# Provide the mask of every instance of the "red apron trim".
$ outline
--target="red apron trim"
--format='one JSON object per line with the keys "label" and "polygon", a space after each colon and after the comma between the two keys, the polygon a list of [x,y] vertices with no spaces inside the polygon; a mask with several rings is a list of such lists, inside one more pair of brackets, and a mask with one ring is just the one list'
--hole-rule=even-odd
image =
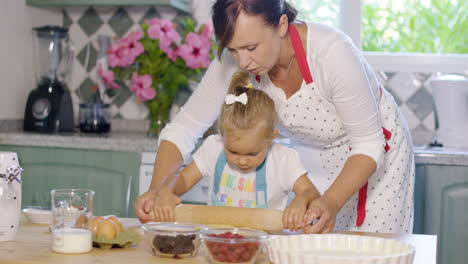
{"label": "red apron trim", "polygon": [[307,85],[308,84],[309,84],[313,82],[313,81],[310,70],[308,65],[304,48],[301,41],[300,36],[297,30],[294,26],[290,24],[289,26],[289,30],[292,44],[294,49],[296,58],[303,77]]}
{"label": "red apron trim", "polygon": [[[359,191],[358,200],[357,213],[356,226],[360,226],[362,225],[366,215],[366,206],[367,194],[368,182],[366,182],[366,183]],[[382,126],[384,136],[386,141],[391,138],[392,133],[388,130],[383,127]],[[390,147],[387,142],[384,148],[387,153],[390,149]],[[350,149],[351,151],[351,146]]]}
{"label": "red apron trim", "polygon": [[386,140],[389,140],[390,139],[392,134],[391,131],[388,130],[383,127],[382,126],[384,136]]}
{"label": "red apron trim", "polygon": [[366,182],[366,183],[359,191],[358,204],[357,209],[357,213],[356,226],[360,226],[363,224],[366,214],[366,204],[367,192],[368,182]]}
{"label": "red apron trim", "polygon": [[[313,82],[313,81],[307,61],[304,48],[298,32],[294,25],[289,24],[289,30],[291,38],[291,40],[295,53],[296,58],[303,77],[307,85],[308,84],[309,84]],[[255,78],[257,82],[260,82],[260,76],[258,75],[257,74]]]}

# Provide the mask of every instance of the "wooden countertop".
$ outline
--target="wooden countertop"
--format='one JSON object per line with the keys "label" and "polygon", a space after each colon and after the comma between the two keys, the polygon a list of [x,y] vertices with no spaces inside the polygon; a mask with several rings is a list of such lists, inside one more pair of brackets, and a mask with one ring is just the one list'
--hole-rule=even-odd
{"label": "wooden countertop", "polygon": [[[108,263],[136,263],[140,264],[149,263],[208,263],[205,250],[201,250],[197,257],[188,259],[180,259],[158,258],[152,255],[151,250],[144,240],[137,244],[129,248],[123,249],[113,249],[107,250],[95,248],[89,253],[72,255],[58,254],[51,251],[50,246],[51,235],[48,231],[48,225],[40,224],[32,224],[25,222],[21,222],[16,241],[0,242],[0,264],[6,263],[11,264],[59,264]],[[430,235],[402,235],[390,234],[368,233],[345,232],[351,234],[366,235],[384,237],[397,239],[412,244],[416,249],[414,264],[436,264],[436,249],[437,241],[436,236]],[[256,263],[269,263],[267,256],[261,256]]]}

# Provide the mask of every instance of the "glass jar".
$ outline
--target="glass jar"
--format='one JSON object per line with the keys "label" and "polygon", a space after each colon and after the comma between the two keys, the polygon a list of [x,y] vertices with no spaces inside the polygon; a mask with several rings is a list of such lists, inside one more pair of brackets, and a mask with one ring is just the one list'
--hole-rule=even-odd
{"label": "glass jar", "polygon": [[110,131],[111,123],[111,111],[110,104],[94,103],[90,103],[84,104],[84,103],[79,105],[79,123],[80,131],[85,132],[100,133],[104,133]]}

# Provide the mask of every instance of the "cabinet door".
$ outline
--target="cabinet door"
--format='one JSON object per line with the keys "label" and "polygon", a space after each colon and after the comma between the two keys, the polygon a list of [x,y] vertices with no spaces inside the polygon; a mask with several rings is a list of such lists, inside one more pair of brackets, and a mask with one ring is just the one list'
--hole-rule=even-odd
{"label": "cabinet door", "polygon": [[36,147],[14,146],[0,146],[0,150],[17,152],[20,164],[23,168],[22,177],[23,181],[22,188],[22,207],[33,206],[50,207],[50,189],[69,188],[91,189],[95,190],[94,215],[100,215],[135,216],[133,207],[133,203],[138,195],[138,178],[139,154],[118,152],[90,150]]}
{"label": "cabinet door", "polygon": [[425,169],[424,165],[416,165],[415,181],[414,200],[414,217],[413,234],[424,234],[424,205],[425,175]]}
{"label": "cabinet door", "polygon": [[467,208],[468,202],[468,167],[460,166],[449,166],[425,165],[425,185],[424,234],[433,234],[438,236],[438,263],[450,264],[461,263],[466,263],[467,254],[466,245],[468,242],[468,234],[466,227],[468,224]]}

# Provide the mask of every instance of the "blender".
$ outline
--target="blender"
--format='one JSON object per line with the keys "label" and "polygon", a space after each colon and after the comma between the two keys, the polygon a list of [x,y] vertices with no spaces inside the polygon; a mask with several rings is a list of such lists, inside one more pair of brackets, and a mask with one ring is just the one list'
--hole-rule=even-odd
{"label": "blender", "polygon": [[69,37],[67,28],[56,26],[47,25],[41,27],[33,28],[33,50],[35,71],[37,87],[31,91],[28,97],[25,111],[24,124],[24,130],[47,133],[61,131],[74,131],[74,120],[72,100],[69,91],[66,86],[69,75],[73,59],[73,48]]}

